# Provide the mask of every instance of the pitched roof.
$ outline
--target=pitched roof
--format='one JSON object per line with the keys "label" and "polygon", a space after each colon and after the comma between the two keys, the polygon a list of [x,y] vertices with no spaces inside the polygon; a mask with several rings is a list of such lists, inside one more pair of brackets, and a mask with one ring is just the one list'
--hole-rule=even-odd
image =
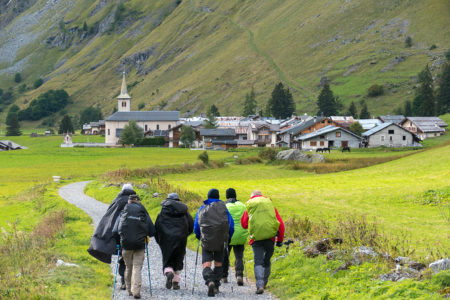
{"label": "pitched roof", "polygon": [[20,145],[9,140],[0,140],[0,144],[4,145],[4,146],[13,149],[11,150],[24,149],[28,149],[27,147],[23,146]]}
{"label": "pitched roof", "polygon": [[324,120],[326,118],[324,117],[315,117],[313,118],[308,120],[293,126],[290,128],[282,131],[278,134],[290,133],[289,134],[295,135],[303,130],[308,128],[313,125]]}
{"label": "pitched roof", "polygon": [[116,112],[112,115],[107,118],[106,117],[106,121],[127,121],[131,120],[140,121],[179,121],[179,111],[131,111],[129,112]]}
{"label": "pitched roof", "polygon": [[231,129],[227,128],[228,129],[200,129],[200,135],[203,136],[235,136],[236,134],[234,130],[235,129]]}
{"label": "pitched roof", "polygon": [[392,125],[393,125],[403,130],[404,131],[408,132],[412,134],[412,133],[407,130],[399,125],[395,123],[383,123],[367,131],[362,134],[364,136],[370,136]]}
{"label": "pitched roof", "polygon": [[403,120],[404,122],[405,116],[401,115],[386,115],[384,116],[379,116],[379,119],[385,123],[393,123],[400,124]]}
{"label": "pitched roof", "polygon": [[264,121],[255,121],[249,123],[252,129],[252,131],[256,131],[263,127],[268,127],[269,129],[269,131],[279,131],[280,127],[280,125],[278,124],[274,124]]}
{"label": "pitched roof", "polygon": [[378,119],[357,119],[356,122],[360,123],[364,130],[369,130],[383,123],[382,122],[382,121]]}
{"label": "pitched roof", "polygon": [[407,120],[411,121],[413,123],[423,132],[440,132],[445,131],[445,129],[441,127],[447,127],[448,125],[438,117],[407,117]]}
{"label": "pitched roof", "polygon": [[317,136],[326,134],[337,130],[341,130],[349,134],[354,136],[359,139],[361,139],[361,137],[352,132],[345,129],[341,127],[337,127],[332,125],[328,125],[328,126],[321,128],[320,129],[313,132],[302,135],[297,138],[297,140],[306,140]]}

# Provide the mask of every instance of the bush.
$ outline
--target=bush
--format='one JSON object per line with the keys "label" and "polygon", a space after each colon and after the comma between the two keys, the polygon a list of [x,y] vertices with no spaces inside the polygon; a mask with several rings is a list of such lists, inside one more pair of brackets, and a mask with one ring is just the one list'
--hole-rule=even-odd
{"label": "bush", "polygon": [[412,39],[409,35],[407,38],[406,36],[405,42],[405,46],[408,48],[412,47]]}
{"label": "bush", "polygon": [[14,77],[14,80],[16,83],[20,83],[22,80],[21,74],[20,73],[16,73]]}
{"label": "bush", "polygon": [[262,159],[263,159],[267,160],[272,161],[276,159],[276,156],[278,152],[276,149],[272,148],[267,148],[259,152],[258,156]]}
{"label": "bush", "polygon": [[205,165],[209,163],[209,157],[207,151],[205,151],[201,153],[198,157],[198,159],[202,161]]}
{"label": "bush", "polygon": [[368,96],[371,97],[376,97],[384,94],[384,87],[381,85],[375,84],[370,87],[369,86],[368,92]]}
{"label": "bush", "polygon": [[154,137],[150,138],[144,138],[138,142],[137,141],[136,145],[145,146],[163,146],[165,145],[165,141],[164,137]]}
{"label": "bush", "polygon": [[437,47],[434,43],[429,49],[429,50],[433,50],[437,48]]}
{"label": "bush", "polygon": [[43,84],[43,80],[40,78],[36,80],[35,80],[33,84],[34,89],[36,89],[42,85]]}
{"label": "bush", "polygon": [[142,110],[145,106],[145,104],[143,103],[139,103],[138,108],[138,110]]}

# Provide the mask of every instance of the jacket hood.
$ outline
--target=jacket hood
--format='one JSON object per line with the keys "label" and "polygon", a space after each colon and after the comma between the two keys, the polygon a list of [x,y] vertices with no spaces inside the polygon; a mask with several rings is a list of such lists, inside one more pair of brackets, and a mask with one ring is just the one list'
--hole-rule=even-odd
{"label": "jacket hood", "polygon": [[234,202],[239,201],[235,198],[228,198],[226,201],[226,203],[236,203]]}
{"label": "jacket hood", "polygon": [[120,196],[127,196],[132,195],[137,193],[134,190],[126,189],[122,191],[117,195]]}
{"label": "jacket hood", "polygon": [[161,203],[162,209],[166,213],[170,215],[183,215],[187,213],[187,206],[183,203],[178,200],[168,199],[166,199]]}
{"label": "jacket hood", "polygon": [[210,205],[211,203],[221,201],[220,199],[208,199],[204,201],[205,206],[206,205]]}

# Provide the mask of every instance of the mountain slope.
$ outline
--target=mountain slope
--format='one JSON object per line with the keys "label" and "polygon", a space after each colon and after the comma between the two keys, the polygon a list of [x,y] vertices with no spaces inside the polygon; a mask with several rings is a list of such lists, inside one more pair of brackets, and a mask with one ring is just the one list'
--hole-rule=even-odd
{"label": "mountain slope", "polygon": [[[74,101],[67,109],[69,113],[75,113],[89,105],[100,105],[107,116],[116,104],[115,97],[119,90],[121,71],[126,70],[131,91],[133,110],[142,102],[146,109],[179,109],[190,114],[205,112],[208,105],[216,104],[222,114],[240,113],[245,94],[254,86],[260,108],[264,107],[276,82],[282,81],[292,89],[298,112],[316,113],[315,101],[320,90],[319,83],[325,77],[331,81],[332,89],[346,104],[365,98],[367,88],[375,83],[384,85],[387,90],[386,96],[366,99],[371,113],[390,113],[403,102],[412,99],[417,73],[428,63],[436,74],[443,62],[443,54],[450,46],[450,4],[445,0],[420,1],[416,0],[377,1],[363,0],[318,1],[308,0],[251,1],[235,0],[226,1],[198,0],[149,1],[143,0],[113,1],[103,0],[38,0],[35,4],[16,17],[4,28],[0,29],[0,88],[7,89],[11,86],[17,96],[16,103],[23,107],[39,94],[51,88],[65,88]],[[21,72],[25,82],[29,88],[37,78],[42,77],[45,82],[39,89],[29,89],[21,94],[12,79],[16,72]],[[412,36],[413,46],[405,49],[406,36]],[[433,43],[438,47],[433,50],[428,50]]]}

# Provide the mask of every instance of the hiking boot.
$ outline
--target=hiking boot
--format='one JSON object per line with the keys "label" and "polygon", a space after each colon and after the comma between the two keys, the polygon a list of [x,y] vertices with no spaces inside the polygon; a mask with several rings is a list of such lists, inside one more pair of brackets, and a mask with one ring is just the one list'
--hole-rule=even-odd
{"label": "hiking boot", "polygon": [[179,290],[180,288],[180,287],[178,282],[172,282],[172,286],[173,290]]}
{"label": "hiking boot", "polygon": [[127,284],[123,283],[120,288],[120,290],[126,290],[126,285]]}
{"label": "hiking boot", "polygon": [[227,277],[223,277],[221,281],[223,282],[221,283],[228,283],[228,281]]}
{"label": "hiking boot", "polygon": [[172,287],[172,281],[174,277],[174,274],[171,272],[167,272],[169,273],[165,273],[167,274],[165,275],[167,279],[166,282],[166,288],[169,289]]}
{"label": "hiking boot", "polygon": [[140,299],[141,297],[141,295],[139,294],[135,294],[134,297],[134,299]]}
{"label": "hiking boot", "polygon": [[208,297],[214,297],[215,295],[214,289],[215,291],[215,286],[214,282],[209,282],[208,287]]}
{"label": "hiking boot", "polygon": [[219,293],[219,288],[217,287],[214,288],[214,293],[217,294]]}
{"label": "hiking boot", "polygon": [[264,288],[262,287],[258,287],[256,291],[256,294],[263,294],[264,292]]}
{"label": "hiking boot", "polygon": [[133,295],[131,291],[128,291],[129,296],[133,296]]}
{"label": "hiking boot", "polygon": [[243,286],[244,283],[243,278],[242,276],[237,276],[237,282],[238,286]]}

